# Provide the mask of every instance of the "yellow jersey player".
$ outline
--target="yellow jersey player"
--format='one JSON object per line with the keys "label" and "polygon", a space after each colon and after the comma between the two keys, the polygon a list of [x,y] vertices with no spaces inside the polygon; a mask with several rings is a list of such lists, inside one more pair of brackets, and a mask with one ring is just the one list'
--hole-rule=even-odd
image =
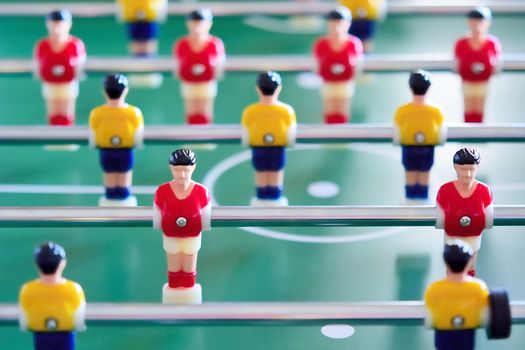
{"label": "yellow jersey player", "polygon": [[398,108],[395,114],[394,122],[395,132],[394,141],[402,145],[402,160],[405,170],[405,195],[408,200],[428,200],[428,193],[429,172],[434,162],[434,146],[443,143],[446,139],[446,134],[444,126],[444,116],[439,108],[428,103],[426,95],[431,85],[431,76],[427,71],[419,70],[411,73],[409,81],[409,85],[413,95],[413,101]]}
{"label": "yellow jersey player", "polygon": [[75,346],[75,330],[85,330],[85,297],[81,286],[74,282],[63,278],[62,274],[66,264],[66,255],[64,249],[56,243],[48,242],[38,247],[35,252],[35,260],[40,272],[40,277],[23,285],[21,289],[19,298],[20,306],[20,326],[22,330],[32,331],[34,335],[34,350],[73,350]]}
{"label": "yellow jersey player", "polygon": [[137,206],[137,199],[129,193],[132,181],[132,170],[134,162],[134,148],[143,146],[143,129],[144,125],[142,113],[138,108],[127,104],[125,100],[129,89],[127,78],[121,74],[114,74],[106,77],[103,84],[107,104],[95,108],[91,113],[89,120],[91,134],[90,141],[91,145],[100,149],[100,163],[104,172],[105,195],[99,201],[100,206]]}
{"label": "yellow jersey player", "polygon": [[280,74],[274,72],[266,72],[259,75],[256,82],[256,90],[260,101],[249,106],[244,111],[242,116],[243,138],[243,144],[248,145],[252,148],[252,164],[255,169],[256,197],[252,201],[252,205],[269,205],[282,206],[287,205],[287,200],[282,194],[283,188],[284,168],[286,160],[285,147],[294,145],[296,137],[296,116],[292,107],[279,101],[278,97],[281,91],[282,85]]}
{"label": "yellow jersey player", "polygon": [[349,32],[349,34],[356,36],[363,42],[365,52],[370,52],[373,48],[373,39],[376,29],[378,21],[386,16],[387,0],[337,0],[340,4],[346,7],[351,11],[353,19]]}

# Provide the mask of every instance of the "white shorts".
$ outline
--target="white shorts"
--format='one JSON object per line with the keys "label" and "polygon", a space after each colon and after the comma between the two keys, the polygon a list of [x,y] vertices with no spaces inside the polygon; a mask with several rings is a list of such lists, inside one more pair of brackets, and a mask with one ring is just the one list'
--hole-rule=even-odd
{"label": "white shorts", "polygon": [[73,81],[65,83],[43,83],[42,88],[42,93],[45,99],[53,99],[68,100],[72,100],[77,98],[79,94],[79,84],[77,80],[73,80]]}
{"label": "white shorts", "polygon": [[479,250],[481,246],[481,239],[482,235],[477,236],[459,237],[449,236],[445,234],[444,237],[444,243],[446,244],[454,240],[460,240],[468,244],[475,252],[479,251]]}
{"label": "white shorts", "polygon": [[198,83],[191,83],[181,82],[181,93],[183,98],[207,98],[211,99],[216,97],[217,93],[217,83],[214,79],[213,81]]}
{"label": "white shorts", "polygon": [[163,234],[163,247],[166,253],[173,255],[179,254],[192,255],[197,254],[201,247],[201,234],[195,237],[180,238],[176,237],[169,237]]}
{"label": "white shorts", "polygon": [[486,82],[473,83],[471,82],[464,82],[463,81],[462,86],[463,95],[468,98],[485,97],[487,92],[488,83]]}
{"label": "white shorts", "polygon": [[321,88],[321,95],[325,98],[350,98],[354,95],[355,87],[355,83],[353,79],[348,81],[340,82],[324,82]]}

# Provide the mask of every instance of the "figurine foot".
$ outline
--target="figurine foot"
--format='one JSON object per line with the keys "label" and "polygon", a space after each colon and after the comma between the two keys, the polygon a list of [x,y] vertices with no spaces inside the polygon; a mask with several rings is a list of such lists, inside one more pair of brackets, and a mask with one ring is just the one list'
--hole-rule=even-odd
{"label": "figurine foot", "polygon": [[252,198],[250,202],[250,205],[256,207],[281,207],[288,206],[288,199],[283,196],[279,198],[274,200],[266,199]]}
{"label": "figurine foot", "polygon": [[196,284],[190,288],[170,288],[166,282],[162,289],[162,304],[202,304],[202,289],[200,284]]}
{"label": "figurine foot", "polygon": [[127,199],[117,200],[113,199],[109,199],[104,196],[100,197],[98,204],[99,206],[104,207],[133,207],[137,206],[137,199],[135,196],[131,195],[126,198]]}

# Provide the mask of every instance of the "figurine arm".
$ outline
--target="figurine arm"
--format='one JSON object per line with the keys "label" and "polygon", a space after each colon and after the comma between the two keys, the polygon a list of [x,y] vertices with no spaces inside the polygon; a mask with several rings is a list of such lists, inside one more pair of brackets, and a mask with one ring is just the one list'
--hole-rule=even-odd
{"label": "figurine arm", "polygon": [[153,214],[152,218],[153,226],[154,229],[161,229],[161,218],[162,220],[161,212],[157,205],[154,202],[153,207]]}
{"label": "figurine arm", "polygon": [[211,228],[211,213],[212,205],[211,200],[203,209],[202,207],[201,218],[201,222],[202,230],[205,231],[209,231]]}
{"label": "figurine arm", "polygon": [[86,329],[85,319],[86,309],[86,303],[84,299],[80,304],[78,308],[75,312],[74,315],[74,322],[75,330],[82,331]]}
{"label": "figurine arm", "polygon": [[493,228],[494,220],[494,208],[492,204],[491,204],[487,207],[486,207],[484,212],[485,216],[485,229],[491,229]]}
{"label": "figurine arm", "polygon": [[27,331],[28,329],[28,319],[25,311],[21,305],[20,304],[19,311],[19,327],[21,331]]}
{"label": "figurine arm", "polygon": [[141,149],[144,147],[144,125],[142,124],[138,126],[135,132],[134,139],[134,143],[136,148]]}
{"label": "figurine arm", "polygon": [[445,212],[443,208],[441,207],[439,203],[437,203],[436,206],[436,223],[435,227],[438,229],[444,229],[445,216]]}

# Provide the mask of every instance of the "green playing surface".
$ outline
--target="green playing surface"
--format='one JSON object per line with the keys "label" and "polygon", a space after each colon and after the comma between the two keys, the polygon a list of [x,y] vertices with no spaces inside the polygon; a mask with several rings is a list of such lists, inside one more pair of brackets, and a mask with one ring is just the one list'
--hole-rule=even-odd
{"label": "green playing surface", "polygon": [[[421,300],[426,283],[442,277],[445,269],[441,261],[442,232],[431,228],[288,228],[266,230],[218,229],[205,233],[198,266],[204,301],[359,301]],[[160,302],[161,288],[165,280],[165,264],[160,232],[150,229],[54,229],[2,229],[0,263],[4,270],[0,275],[0,302],[15,303],[21,284],[37,275],[31,258],[33,247],[46,240],[55,240],[66,248],[69,258],[66,276],[83,285],[89,302]],[[325,337],[318,326],[298,327],[153,327],[92,327],[78,336],[78,349],[342,349],[432,349],[432,332],[422,327],[357,327],[354,336],[339,341]],[[284,192],[292,205],[399,205],[403,199],[403,174],[398,147],[388,144],[355,144],[342,147],[300,146],[289,152]],[[36,146],[1,146],[2,162],[0,173],[0,206],[96,205],[100,194],[90,192],[102,183],[96,150],[85,147],[74,153],[48,152]],[[449,53],[455,39],[467,30],[463,17],[392,16],[380,24],[376,45],[377,53]],[[233,144],[210,150],[196,149],[199,159],[195,179],[208,185],[220,205],[247,205],[254,192],[253,175],[247,150]],[[491,286],[506,286],[513,300],[525,300],[525,284],[517,270],[523,261],[521,248],[525,243],[522,227],[503,227],[486,232],[478,261],[478,274]],[[228,54],[307,54],[318,33],[278,33],[248,26],[242,17],[216,18],[213,33],[224,40]],[[483,156],[478,178],[492,186],[496,204],[524,204],[525,167],[522,163],[524,144],[489,144],[478,146]],[[406,73],[365,75],[359,79],[353,107],[354,123],[389,123],[396,108],[410,98]],[[39,83],[28,76],[1,76],[0,81],[0,124],[44,124],[44,109]],[[129,102],[142,108],[147,124],[181,124],[183,111],[178,82],[167,76],[161,89],[131,89]],[[520,122],[525,105],[525,81],[520,73],[503,73],[493,80],[487,107],[487,123]],[[125,30],[114,18],[76,19],[72,33],[85,40],[89,56],[126,56]],[[35,41],[46,33],[42,18],[0,18],[0,58],[29,58]],[[244,107],[255,100],[254,73],[227,74],[220,83],[216,106],[216,123],[237,123]],[[153,187],[170,179],[166,159],[175,146],[149,146],[137,152],[134,180],[140,205],[151,205]],[[282,100],[294,106],[300,123],[319,123],[322,117],[318,89],[303,86],[304,75],[285,74]],[[431,94],[433,101],[441,105],[450,123],[461,122],[461,96],[458,78],[450,73],[435,73]],[[524,16],[496,16],[492,32],[501,38],[505,53],[524,53],[522,34],[525,30]],[[90,109],[104,102],[100,89],[102,75],[91,75],[81,84],[77,110],[79,124],[86,124]],[[450,159],[459,144],[438,147],[431,180],[431,198],[441,183],[454,177]],[[521,349],[525,341],[525,330],[516,326],[510,340],[488,342],[483,332],[478,332],[478,349]],[[0,329],[0,348],[31,349],[31,335],[12,327]],[[173,16],[161,29],[160,54],[168,56],[173,40],[184,33],[184,20]],[[337,186],[332,196],[321,198],[308,189],[319,180]],[[291,28],[284,17],[276,17],[273,30]]]}

